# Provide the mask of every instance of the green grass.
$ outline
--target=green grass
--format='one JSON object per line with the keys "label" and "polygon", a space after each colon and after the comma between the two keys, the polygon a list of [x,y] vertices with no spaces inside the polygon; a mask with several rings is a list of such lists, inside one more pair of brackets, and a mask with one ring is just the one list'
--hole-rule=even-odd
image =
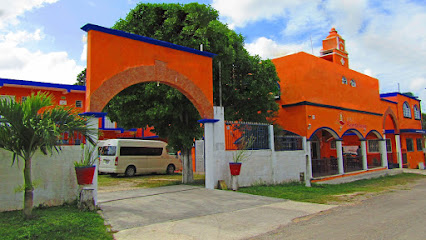
{"label": "green grass", "polygon": [[248,187],[238,189],[241,192],[258,195],[280,198],[288,199],[296,201],[319,203],[324,203],[345,201],[338,195],[359,193],[360,194],[375,192],[379,192],[389,190],[398,185],[404,185],[426,177],[426,176],[414,174],[407,174],[405,173],[392,176],[387,176],[374,179],[362,180],[349,183],[339,184],[338,185],[314,184],[310,188],[306,187],[300,183],[290,183],[279,185],[268,185]]}
{"label": "green grass", "polygon": [[63,206],[46,208],[35,208],[33,211],[34,218],[29,220],[24,220],[22,211],[0,212],[0,238],[5,240],[8,239],[47,239],[51,240],[60,239],[68,240],[87,239],[105,239],[112,240],[113,238],[112,233],[107,232],[107,228],[104,224],[104,221],[99,214],[95,212],[83,211],[78,210],[75,205],[67,205]]}
{"label": "green grass", "polygon": [[[146,188],[151,188],[165,186],[175,185],[182,184],[182,174],[173,174],[171,175],[139,175],[132,177],[123,177],[125,176],[112,177],[109,175],[98,175],[98,183],[100,187],[105,187],[117,185],[124,183],[131,183],[133,187]],[[204,185],[204,175],[200,175],[194,174],[194,185]]]}

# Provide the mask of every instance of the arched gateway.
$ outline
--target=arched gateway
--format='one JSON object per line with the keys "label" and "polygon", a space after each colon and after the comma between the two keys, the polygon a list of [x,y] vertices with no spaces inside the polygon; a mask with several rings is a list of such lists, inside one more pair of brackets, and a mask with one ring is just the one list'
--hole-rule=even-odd
{"label": "arched gateway", "polygon": [[179,90],[193,103],[202,118],[207,119],[213,118],[213,95],[212,62],[214,54],[193,49],[150,38],[128,33],[91,24],[87,24],[81,28],[88,33],[88,44],[86,82],[86,112],[101,112],[108,102],[121,91],[135,84],[146,82],[157,82],[168,85]]}

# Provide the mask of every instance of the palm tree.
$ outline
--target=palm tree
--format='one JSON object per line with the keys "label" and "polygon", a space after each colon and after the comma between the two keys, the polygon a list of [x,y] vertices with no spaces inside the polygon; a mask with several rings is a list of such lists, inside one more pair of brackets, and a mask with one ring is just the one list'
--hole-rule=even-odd
{"label": "palm tree", "polygon": [[63,133],[67,132],[71,135],[77,132],[83,134],[90,143],[95,144],[90,134],[93,134],[93,129],[88,127],[88,120],[78,115],[77,111],[70,107],[58,106],[53,106],[53,97],[47,93],[38,92],[36,95],[34,93],[23,102],[16,102],[9,99],[4,99],[0,100],[0,148],[13,152],[12,164],[21,159],[25,160],[24,175],[24,215],[27,219],[31,217],[33,205],[33,188],[31,173],[31,161],[35,152],[39,150],[46,155],[55,151],[58,152],[62,149],[58,145],[58,141]]}

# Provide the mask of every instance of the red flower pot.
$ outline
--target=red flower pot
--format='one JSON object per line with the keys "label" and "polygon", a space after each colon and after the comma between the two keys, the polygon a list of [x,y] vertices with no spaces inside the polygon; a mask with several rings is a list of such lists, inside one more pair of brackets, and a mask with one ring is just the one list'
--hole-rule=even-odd
{"label": "red flower pot", "polygon": [[77,181],[79,185],[88,185],[92,184],[95,170],[96,167],[94,166],[90,166],[92,167],[75,167],[76,174],[77,178]]}
{"label": "red flower pot", "polygon": [[230,162],[229,165],[231,173],[232,176],[236,176],[240,175],[240,171],[242,163],[240,163]]}

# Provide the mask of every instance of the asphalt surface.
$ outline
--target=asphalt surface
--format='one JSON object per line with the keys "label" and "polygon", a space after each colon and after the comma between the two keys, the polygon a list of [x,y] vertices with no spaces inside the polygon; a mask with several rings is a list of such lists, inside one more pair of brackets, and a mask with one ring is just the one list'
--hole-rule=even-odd
{"label": "asphalt surface", "polygon": [[420,180],[412,189],[398,190],[373,197],[352,206],[343,206],[332,209],[325,213],[306,218],[292,223],[275,231],[253,239],[261,240],[272,239],[298,239],[315,239],[319,240],[342,239],[354,240],[365,239],[399,239],[421,240],[426,239],[426,180]]}
{"label": "asphalt surface", "polygon": [[144,189],[99,193],[98,198],[98,203],[102,209],[102,213],[107,223],[111,225],[114,231],[118,231],[114,236],[117,240],[132,239],[244,239],[260,235],[277,229],[281,226],[291,223],[293,219],[317,213],[334,207],[335,206],[295,202],[281,199],[258,196],[229,191],[217,190],[211,190],[199,187],[180,185],[172,186],[149,189]]}

